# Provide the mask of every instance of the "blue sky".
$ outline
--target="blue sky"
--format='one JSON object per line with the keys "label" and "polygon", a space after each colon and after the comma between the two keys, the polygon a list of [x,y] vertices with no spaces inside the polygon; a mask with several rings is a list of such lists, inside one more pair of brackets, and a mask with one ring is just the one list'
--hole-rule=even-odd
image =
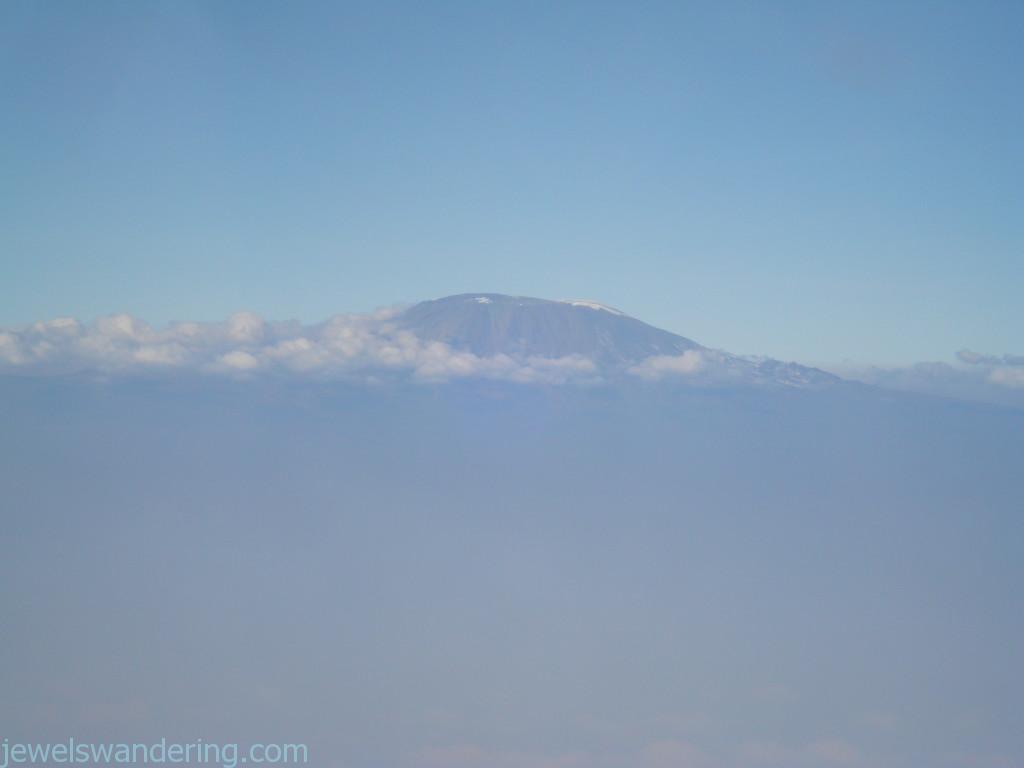
{"label": "blue sky", "polygon": [[231,3],[9,3],[0,8],[0,270],[0,324],[127,311],[153,322],[218,319],[243,308],[276,319],[318,320],[333,314],[469,290],[597,299],[709,345],[812,362],[896,363],[949,358],[963,346],[993,353],[1024,351],[1024,251],[1024,110],[1017,81],[1024,68],[1024,8],[1016,3]]}

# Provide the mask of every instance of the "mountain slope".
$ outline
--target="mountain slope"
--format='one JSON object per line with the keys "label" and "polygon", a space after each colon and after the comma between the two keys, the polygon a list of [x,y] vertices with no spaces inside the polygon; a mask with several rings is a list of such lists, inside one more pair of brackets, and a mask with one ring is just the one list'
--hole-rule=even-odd
{"label": "mountain slope", "polygon": [[765,358],[750,358],[710,349],[682,336],[652,326],[605,305],[585,300],[556,301],[488,293],[456,295],[418,303],[398,316],[398,324],[424,341],[437,341],[481,357],[504,355],[517,359],[579,356],[593,361],[604,376],[628,373],[651,379],[684,378],[692,382],[766,384],[807,387],[829,386],[841,380],[820,370]]}
{"label": "mountain slope", "polygon": [[578,354],[605,365],[616,365],[636,361],[652,355],[677,355],[700,347],[695,342],[641,322],[618,311],[592,302],[564,302],[496,294],[464,294],[419,303],[402,314],[401,323],[424,340],[439,341],[480,356],[506,354],[515,357],[539,356],[552,358]]}

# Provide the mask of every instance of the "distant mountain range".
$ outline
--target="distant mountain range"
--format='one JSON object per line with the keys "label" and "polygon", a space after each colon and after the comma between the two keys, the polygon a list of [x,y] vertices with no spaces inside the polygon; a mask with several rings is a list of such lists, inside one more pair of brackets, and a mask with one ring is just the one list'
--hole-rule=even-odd
{"label": "distant mountain range", "polygon": [[741,356],[703,346],[690,339],[650,325],[609,306],[589,300],[553,300],[488,293],[469,293],[421,302],[404,311],[397,319],[398,324],[424,341],[442,342],[454,349],[483,357],[504,355],[514,359],[579,357],[592,361],[604,376],[631,374],[652,379],[675,378],[710,383],[762,384],[811,388],[832,386],[843,380],[817,369],[767,358]]}

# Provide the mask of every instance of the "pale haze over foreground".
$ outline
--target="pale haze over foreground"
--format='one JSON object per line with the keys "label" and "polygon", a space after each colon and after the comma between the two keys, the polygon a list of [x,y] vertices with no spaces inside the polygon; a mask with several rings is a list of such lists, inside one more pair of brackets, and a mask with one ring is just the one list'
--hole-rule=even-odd
{"label": "pale haze over foreground", "polygon": [[[593,300],[551,301],[478,292],[365,315],[340,315],[315,326],[268,322],[245,312],[220,323],[151,327],[127,315],[42,323],[3,332],[0,384],[0,482],[4,490],[5,553],[1,561],[0,724],[17,739],[289,741],[308,743],[313,765],[379,768],[1007,768],[1024,763],[1022,548],[1024,409],[866,387],[799,364],[735,356],[652,326]],[[968,371],[1019,371],[1012,356],[962,361]]]}

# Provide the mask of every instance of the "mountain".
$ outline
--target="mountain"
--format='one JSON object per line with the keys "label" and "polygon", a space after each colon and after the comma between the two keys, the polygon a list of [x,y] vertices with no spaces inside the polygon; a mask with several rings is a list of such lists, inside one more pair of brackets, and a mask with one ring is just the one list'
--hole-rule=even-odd
{"label": "mountain", "polygon": [[469,293],[421,302],[404,311],[397,319],[399,326],[425,341],[440,341],[455,349],[483,357],[505,355],[515,359],[581,357],[592,361],[604,376],[631,374],[652,379],[683,378],[695,383],[762,384],[803,387],[831,386],[842,380],[818,369],[761,357],[747,357],[705,347],[688,338],[652,326],[609,306],[589,300],[553,300],[488,293]]}
{"label": "mountain", "polygon": [[463,294],[419,303],[403,313],[402,324],[425,340],[442,341],[457,349],[468,351],[480,356],[506,354],[515,357],[539,356],[552,358],[578,354],[605,365],[631,363],[653,355],[678,355],[701,346],[691,340],[651,326],[610,307],[593,302],[577,301],[558,301],[493,294]]}

